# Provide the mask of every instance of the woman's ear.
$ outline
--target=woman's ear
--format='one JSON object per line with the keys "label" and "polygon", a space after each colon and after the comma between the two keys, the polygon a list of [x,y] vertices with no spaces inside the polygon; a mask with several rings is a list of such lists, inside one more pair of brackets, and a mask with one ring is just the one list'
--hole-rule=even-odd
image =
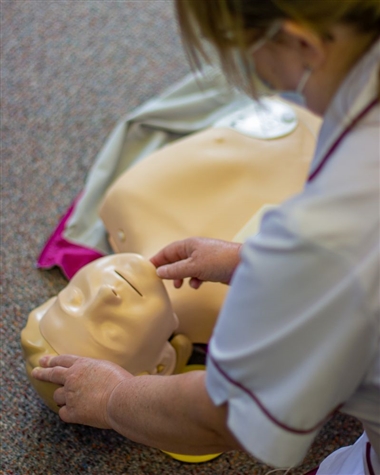
{"label": "woman's ear", "polygon": [[301,60],[304,67],[314,70],[318,69],[324,62],[326,57],[326,41],[316,32],[306,26],[290,20],[285,20],[282,24],[282,32],[285,34],[287,42],[293,47],[297,49],[301,57]]}

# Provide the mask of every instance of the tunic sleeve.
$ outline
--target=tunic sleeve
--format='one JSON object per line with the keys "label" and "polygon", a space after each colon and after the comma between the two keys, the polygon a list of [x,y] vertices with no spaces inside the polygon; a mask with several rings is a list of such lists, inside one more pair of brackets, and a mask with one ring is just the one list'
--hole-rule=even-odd
{"label": "tunic sleeve", "polygon": [[377,334],[366,307],[364,294],[355,270],[341,255],[308,239],[304,239],[291,229],[283,212],[279,209],[266,214],[259,233],[244,244],[240,264],[234,276],[230,290],[210,342],[207,371],[207,390],[216,405],[228,402],[228,426],[247,451],[264,462],[279,467],[289,467],[300,463],[324,422],[350,397],[361,382],[375,351]]}

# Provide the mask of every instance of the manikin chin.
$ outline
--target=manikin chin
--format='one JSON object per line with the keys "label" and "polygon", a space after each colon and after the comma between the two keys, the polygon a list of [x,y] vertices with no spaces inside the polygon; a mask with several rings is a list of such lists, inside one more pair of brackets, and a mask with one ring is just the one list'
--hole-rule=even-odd
{"label": "manikin chin", "polygon": [[178,320],[172,308],[168,295],[162,282],[157,276],[154,266],[148,260],[137,254],[123,253],[104,257],[93,262],[82,268],[59,294],[31,312],[26,325],[21,334],[21,340],[27,375],[33,387],[51,409],[57,412],[58,408],[52,396],[58,386],[31,378],[31,371],[38,366],[40,358],[47,354],[69,354],[106,360],[116,363],[134,375],[149,374],[168,375],[181,372],[191,354],[192,346],[190,340],[183,335],[177,335],[172,338],[178,326]]}

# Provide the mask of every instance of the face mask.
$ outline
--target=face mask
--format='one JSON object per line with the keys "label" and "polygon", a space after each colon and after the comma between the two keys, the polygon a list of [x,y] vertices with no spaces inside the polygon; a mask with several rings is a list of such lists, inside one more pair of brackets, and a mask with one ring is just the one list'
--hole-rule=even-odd
{"label": "face mask", "polygon": [[297,105],[305,107],[307,106],[305,97],[303,91],[308,80],[312,72],[311,68],[307,68],[304,72],[295,91],[278,91],[278,94],[284,99]]}
{"label": "face mask", "polygon": [[[277,23],[269,29],[267,34],[256,43],[249,48],[247,52],[249,68],[249,78],[243,87],[244,93],[249,93],[252,84],[259,98],[265,96],[276,94],[288,101],[306,107],[306,100],[303,92],[307,82],[312,72],[311,68],[305,69],[295,90],[278,90],[258,75],[252,55],[257,51],[279,31],[281,25]],[[239,50],[235,50],[233,53],[235,64],[239,72],[239,76],[244,79],[247,75],[247,71],[243,59],[242,54]]]}

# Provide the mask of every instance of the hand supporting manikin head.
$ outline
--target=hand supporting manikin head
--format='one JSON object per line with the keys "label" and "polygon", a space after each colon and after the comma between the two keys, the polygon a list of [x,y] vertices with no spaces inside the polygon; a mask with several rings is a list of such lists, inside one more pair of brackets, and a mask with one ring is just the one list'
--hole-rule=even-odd
{"label": "hand supporting manikin head", "polygon": [[148,260],[137,254],[124,253],[108,256],[94,261],[81,269],[58,295],[31,312],[26,326],[22,332],[21,339],[28,377],[37,391],[51,409],[58,410],[52,398],[54,389],[51,384],[38,382],[29,375],[44,354],[70,354],[112,361],[135,375],[144,374],[155,374],[166,375],[174,373],[178,368],[179,361],[190,356],[191,346],[178,335],[175,346],[183,356],[178,358],[176,351],[168,341],[178,327],[178,320],[172,309],[168,295],[162,282],[156,275],[155,267]]}

